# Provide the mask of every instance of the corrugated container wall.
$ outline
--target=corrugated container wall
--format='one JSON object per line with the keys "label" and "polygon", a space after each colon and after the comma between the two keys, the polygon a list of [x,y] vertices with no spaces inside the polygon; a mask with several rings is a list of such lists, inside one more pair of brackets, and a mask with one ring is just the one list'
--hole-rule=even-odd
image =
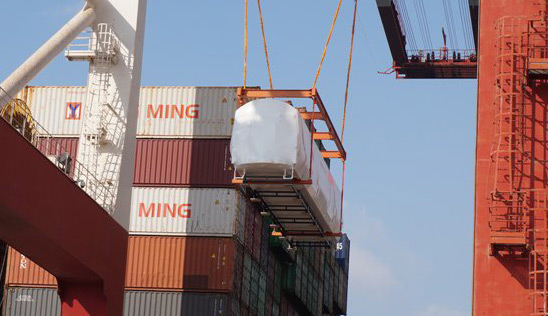
{"label": "corrugated container wall", "polygon": [[134,186],[172,186],[219,187],[233,187],[231,182],[234,173],[230,159],[230,140],[204,139],[137,139],[134,180]]}
{"label": "corrugated container wall", "polygon": [[[225,294],[205,293],[132,291],[125,292],[124,312],[123,316],[170,316],[193,315],[198,316],[202,315],[213,316],[229,315],[229,308],[230,296]],[[9,288],[7,297],[4,307],[4,315],[9,316],[56,316],[60,315],[61,305],[56,289],[24,288]]]}
{"label": "corrugated container wall", "polygon": [[234,261],[236,242],[231,238],[202,238],[131,236],[128,253],[128,261],[126,275],[126,289],[151,289],[217,291],[227,292],[232,290]]}
{"label": "corrugated container wall", "polygon": [[173,235],[184,236],[206,236],[227,237],[238,236],[241,241],[243,237],[243,224],[246,205],[238,192],[234,189],[190,188],[138,187],[133,188],[130,222],[130,233],[135,234]]}
{"label": "corrugated container wall", "polygon": [[25,95],[26,97],[25,101],[30,108],[33,116],[50,134],[62,137],[79,135],[81,127],[82,109],[86,100],[86,87],[78,86],[62,86],[60,87],[27,87]]}
{"label": "corrugated container wall", "polygon": [[[57,164],[56,159],[67,152],[72,159],[76,159],[77,156],[79,139],[77,138],[70,138],[48,137],[43,137],[39,139],[38,148],[41,152],[46,154],[51,161]],[[70,169],[70,175],[72,175],[76,166],[72,163]]]}
{"label": "corrugated container wall", "polygon": [[38,148],[44,153],[50,156],[57,156],[66,152],[72,157],[76,158],[77,156],[78,147],[79,139],[77,138],[62,138],[56,137],[54,138],[41,138],[38,144]]}
{"label": "corrugated container wall", "polygon": [[56,287],[57,283],[55,277],[39,266],[22,254],[9,246],[6,276],[5,284],[8,286],[22,286],[45,287]]}
{"label": "corrugated container wall", "polygon": [[[229,138],[231,134],[234,116],[237,105],[237,87],[182,87],[142,87],[139,105],[139,113],[137,131],[138,137],[149,138]],[[30,86],[22,95],[32,112],[33,117],[51,134],[55,136],[78,136],[80,132],[82,113],[86,100],[86,87],[34,87]]]}
{"label": "corrugated container wall", "polygon": [[[147,187],[198,187],[227,188],[234,187],[231,183],[234,173],[230,160],[230,141],[221,139],[137,139],[136,148],[134,180],[134,186]],[[76,159],[77,155],[79,138],[54,137],[40,139],[39,148],[48,155],[53,156],[68,152],[72,158]]]}
{"label": "corrugated container wall", "polygon": [[143,137],[165,137],[226,138],[231,136],[234,116],[237,105],[237,88],[223,87],[142,87],[141,92],[137,135]]}
{"label": "corrugated container wall", "polygon": [[3,307],[3,315],[8,316],[55,316],[60,315],[61,309],[61,303],[56,289],[32,288],[19,288],[7,288],[7,293]]}
{"label": "corrugated container wall", "polygon": [[125,293],[124,312],[124,316],[151,316],[155,315],[168,316],[194,315],[198,316],[202,315],[207,316],[225,316],[229,315],[229,308],[230,296],[225,294],[201,293],[150,292],[138,291],[128,291]]}
{"label": "corrugated container wall", "polygon": [[[136,236],[130,236],[128,254],[126,274],[126,288],[141,290],[148,289],[178,291],[204,291],[227,292],[232,290],[234,264],[236,249],[239,245],[234,238],[208,238],[196,237],[190,238],[178,237]],[[57,287],[56,279],[42,268],[13,249],[10,249],[6,286]]]}

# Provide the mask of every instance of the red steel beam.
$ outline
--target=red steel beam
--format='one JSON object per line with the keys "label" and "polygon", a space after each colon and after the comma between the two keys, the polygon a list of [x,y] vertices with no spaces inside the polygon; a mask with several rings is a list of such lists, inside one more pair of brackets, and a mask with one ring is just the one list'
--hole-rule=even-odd
{"label": "red steel beam", "polygon": [[0,147],[5,149],[1,157],[0,170],[0,238],[54,275],[58,281],[63,315],[92,315],[96,316],[109,315],[123,315],[124,282],[128,236],[128,232],[114,220],[96,203],[5,121],[0,118]]}

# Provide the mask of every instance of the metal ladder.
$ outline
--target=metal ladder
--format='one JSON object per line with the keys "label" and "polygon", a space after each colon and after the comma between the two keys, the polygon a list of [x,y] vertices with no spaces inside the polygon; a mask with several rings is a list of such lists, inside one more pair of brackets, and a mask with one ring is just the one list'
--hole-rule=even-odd
{"label": "metal ladder", "polygon": [[[93,172],[98,175],[98,179],[105,179],[103,175],[104,169],[104,163],[100,161],[100,152],[101,148],[107,141],[107,137],[109,132],[108,125],[108,115],[112,108],[110,104],[112,97],[110,93],[110,83],[112,78],[111,67],[115,61],[117,49],[117,41],[110,26],[106,23],[102,23],[97,26],[96,32],[89,43],[94,46],[89,50],[94,51],[94,57],[90,61],[90,72],[86,105],[83,110],[82,131],[79,150],[81,154],[81,160]],[[105,183],[88,183],[89,187],[100,185],[105,185]]]}
{"label": "metal ladder", "polygon": [[543,316],[548,315],[548,194],[545,189],[537,192],[533,192],[533,206],[531,209],[532,228],[530,229],[531,237],[531,250],[529,254],[529,286],[531,291],[531,295],[533,303],[533,309],[532,316],[542,315]]}
{"label": "metal ladder", "polygon": [[[531,316],[548,315],[548,176],[538,176],[537,182],[541,182],[531,192],[531,205],[530,220],[531,226],[529,230],[530,241],[529,266],[529,276],[531,296],[533,303],[533,309]],[[527,54],[527,67],[526,72],[527,84],[531,86],[545,85],[548,78],[548,21],[544,15],[527,20],[527,31],[524,37],[525,46]],[[541,171],[548,169],[548,161],[546,157],[548,153],[548,137],[545,132],[548,129],[548,125],[544,119],[547,105],[545,101],[537,101],[531,94],[529,105],[533,116],[531,120],[534,124],[531,134],[531,147],[536,150],[535,155],[531,157],[536,169]],[[535,175],[539,174],[538,170]]]}
{"label": "metal ladder", "polygon": [[526,136],[529,128],[524,108],[524,91],[523,84],[526,54],[523,49],[522,39],[520,35],[524,24],[521,17],[515,18],[500,19],[496,26],[499,34],[497,38],[498,55],[496,60],[498,71],[496,81],[494,139],[491,151],[491,170],[494,174],[494,182],[493,189],[490,195],[490,219],[489,224],[491,232],[491,254],[497,254],[501,249],[507,253],[520,255],[525,249],[527,243],[526,239],[527,229],[527,188],[524,188],[524,180],[527,176],[527,168],[531,165]]}

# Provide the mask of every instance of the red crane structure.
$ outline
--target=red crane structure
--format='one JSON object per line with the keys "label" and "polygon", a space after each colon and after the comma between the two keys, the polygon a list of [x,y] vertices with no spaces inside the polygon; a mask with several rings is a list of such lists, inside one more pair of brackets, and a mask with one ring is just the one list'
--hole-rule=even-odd
{"label": "red crane structure", "polygon": [[548,34],[547,1],[524,1],[512,2],[482,1],[480,9],[480,52],[477,137],[474,263],[474,295],[473,310],[476,315],[548,315],[548,179],[547,166],[548,146],[546,111],[548,91]]}
{"label": "red crane structure", "polygon": [[[503,316],[518,315],[548,315],[548,103],[548,0],[530,1],[469,0],[471,24],[478,50],[477,67],[478,88],[474,228],[473,292],[472,315],[480,316],[495,315]],[[399,76],[403,73],[406,78],[474,78],[463,70],[464,65],[447,62],[443,65],[402,58],[407,56],[405,32],[397,1],[377,0],[394,60],[394,68]],[[420,65],[423,75],[415,75],[416,63]],[[440,67],[447,67],[445,72],[439,73]]]}
{"label": "red crane structure", "polygon": [[74,182],[70,177],[80,166],[69,163],[62,164],[68,168],[53,165],[48,156],[63,151],[54,141],[49,141],[44,133],[39,136],[35,133],[36,125],[31,130],[24,125],[35,125],[35,121],[15,114],[13,103],[8,103],[8,111],[4,111],[0,120],[0,147],[10,149],[3,154],[0,168],[0,238],[16,249],[20,249],[28,257],[37,262],[56,277],[59,285],[59,293],[62,304],[62,315],[121,315],[123,310],[124,281],[128,234],[104,209],[80,188]]}

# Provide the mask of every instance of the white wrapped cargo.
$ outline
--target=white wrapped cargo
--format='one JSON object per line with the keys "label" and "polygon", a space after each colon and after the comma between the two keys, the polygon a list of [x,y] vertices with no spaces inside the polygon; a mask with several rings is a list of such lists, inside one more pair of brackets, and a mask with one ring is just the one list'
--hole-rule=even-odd
{"label": "white wrapped cargo", "polygon": [[[331,173],[316,144],[311,141],[311,135],[297,109],[284,102],[272,99],[260,99],[245,104],[236,111],[231,143],[232,162],[238,174],[247,178],[286,178],[290,177],[302,180],[312,180],[312,184],[303,186],[300,190],[314,215],[324,231],[338,233],[340,228],[341,192],[334,180]],[[275,187],[269,184],[270,189]]]}

